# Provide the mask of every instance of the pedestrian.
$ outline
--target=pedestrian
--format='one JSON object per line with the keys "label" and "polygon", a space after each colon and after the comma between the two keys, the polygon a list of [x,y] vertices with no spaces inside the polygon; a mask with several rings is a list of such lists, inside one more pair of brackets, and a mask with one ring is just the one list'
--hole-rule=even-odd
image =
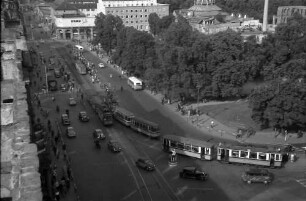
{"label": "pedestrian", "polygon": [[58,144],[59,136],[59,135],[58,133],[56,137],[55,135],[55,140],[56,144]]}
{"label": "pedestrian", "polygon": [[66,113],[68,116],[69,118],[69,109],[66,109]]}
{"label": "pedestrian", "polygon": [[55,97],[53,95],[52,97],[52,101],[54,102],[55,101]]}
{"label": "pedestrian", "polygon": [[57,190],[56,189],[55,195],[55,199],[58,201],[60,200],[60,192]]}
{"label": "pedestrian", "polygon": [[38,104],[39,109],[41,107],[41,103],[39,99],[37,102]]}
{"label": "pedestrian", "polygon": [[65,142],[62,146],[63,151],[67,150],[66,149],[66,145]]}
{"label": "pedestrian", "polygon": [[70,188],[70,182],[69,178],[66,178],[65,183],[66,181],[66,186],[69,191]]}
{"label": "pedestrian", "polygon": [[56,146],[53,146],[52,148],[55,155],[56,153],[56,148],[57,150]]}
{"label": "pedestrian", "polygon": [[71,169],[69,166],[67,169],[67,174],[69,179],[72,179],[72,175],[71,172],[72,174]]}

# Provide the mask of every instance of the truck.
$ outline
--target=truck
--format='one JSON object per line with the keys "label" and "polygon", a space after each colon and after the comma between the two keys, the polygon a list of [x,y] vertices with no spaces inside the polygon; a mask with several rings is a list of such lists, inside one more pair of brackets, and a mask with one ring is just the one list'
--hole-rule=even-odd
{"label": "truck", "polygon": [[77,70],[81,75],[85,75],[87,72],[86,67],[79,61],[78,60],[75,64],[75,66]]}

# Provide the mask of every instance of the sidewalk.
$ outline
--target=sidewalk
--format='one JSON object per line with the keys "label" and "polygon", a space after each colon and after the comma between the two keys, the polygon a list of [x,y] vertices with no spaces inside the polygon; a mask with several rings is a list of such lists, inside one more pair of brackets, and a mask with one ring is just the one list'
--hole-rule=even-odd
{"label": "sidewalk", "polygon": [[[164,106],[170,111],[176,114],[187,121],[190,124],[200,130],[207,135],[209,135],[215,138],[219,138],[220,140],[224,139],[238,142],[248,144],[262,144],[260,145],[268,144],[266,145],[275,144],[299,144],[306,143],[306,135],[302,135],[304,136],[300,138],[296,138],[296,134],[288,134],[286,138],[281,135],[275,136],[275,132],[264,132],[258,131],[253,135],[247,137],[247,135],[241,136],[243,137],[236,138],[237,134],[237,129],[229,127],[221,123],[216,120],[205,114],[191,116],[183,115],[177,110],[177,104],[164,104]],[[153,94],[148,90],[143,90],[148,94],[157,101],[160,103],[164,95],[160,94]],[[80,44],[88,51],[98,57],[95,51],[90,51],[86,43]],[[122,74],[122,70],[120,68],[116,68],[111,64],[107,64],[110,66],[120,74]],[[109,58],[105,55],[101,60],[106,63]],[[218,103],[209,103],[212,104],[220,104]],[[213,126],[211,126],[212,120],[213,122]]]}

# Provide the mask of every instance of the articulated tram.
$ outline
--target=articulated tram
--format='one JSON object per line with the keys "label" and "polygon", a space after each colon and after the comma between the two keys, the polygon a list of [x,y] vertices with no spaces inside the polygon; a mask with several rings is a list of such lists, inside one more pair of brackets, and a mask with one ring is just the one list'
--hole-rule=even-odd
{"label": "articulated tram", "polygon": [[264,147],[243,146],[227,145],[220,144],[216,145],[210,142],[193,139],[172,135],[165,135],[162,140],[163,150],[170,152],[175,150],[176,153],[197,158],[204,160],[216,160],[221,162],[230,163],[243,164],[274,168],[275,167],[282,167],[284,161],[283,158],[283,154],[279,148],[274,147],[270,148]]}

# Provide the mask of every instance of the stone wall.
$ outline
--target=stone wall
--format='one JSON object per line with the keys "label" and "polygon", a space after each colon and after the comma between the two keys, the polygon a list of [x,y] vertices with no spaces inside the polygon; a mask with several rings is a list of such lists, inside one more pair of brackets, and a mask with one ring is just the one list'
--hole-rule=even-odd
{"label": "stone wall", "polygon": [[[14,40],[10,37],[5,37],[2,31],[1,36],[1,46],[5,52],[2,54],[1,61],[2,78],[1,87],[1,199],[4,198],[11,199],[14,201],[42,201],[41,182],[39,170],[39,159],[36,144],[30,143],[30,118],[28,114],[27,94],[24,81],[22,81],[22,74],[16,65],[21,61],[17,61],[16,56],[16,40]],[[11,32],[15,30],[11,29],[8,31]],[[9,33],[9,36],[14,35]],[[25,44],[25,41],[21,43]]]}

